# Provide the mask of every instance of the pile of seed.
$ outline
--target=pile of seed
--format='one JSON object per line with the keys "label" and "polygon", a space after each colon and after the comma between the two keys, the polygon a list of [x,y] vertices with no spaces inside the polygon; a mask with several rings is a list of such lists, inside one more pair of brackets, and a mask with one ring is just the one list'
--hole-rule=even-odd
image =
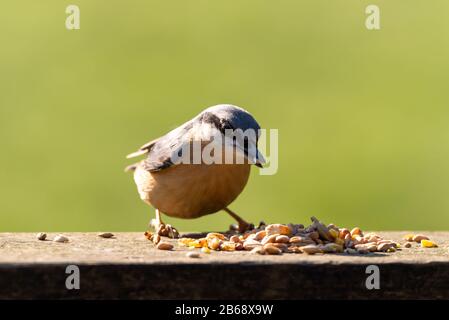
{"label": "pile of seed", "polygon": [[[198,239],[188,238],[179,238],[178,244],[192,249],[196,248],[200,248],[203,253],[210,253],[211,250],[220,251],[232,251],[243,250],[258,254],[278,255],[284,253],[303,253],[307,254],[330,253],[365,254],[371,252],[394,252],[400,249],[400,244],[394,241],[385,239],[374,233],[368,233],[364,234],[360,228],[356,227],[351,230],[344,228],[340,228],[332,224],[326,225],[314,217],[311,217],[312,223],[308,228],[301,224],[272,224],[266,225],[262,223],[256,228],[243,234],[233,233],[209,233],[206,237]],[[424,245],[422,241],[430,241],[427,237],[421,235],[421,238],[412,241],[419,240],[423,246],[428,246],[428,242]],[[159,249],[171,250],[173,246],[168,246],[164,243],[163,248],[159,248],[161,241],[158,245]],[[153,240],[155,236],[151,235],[150,240]]]}

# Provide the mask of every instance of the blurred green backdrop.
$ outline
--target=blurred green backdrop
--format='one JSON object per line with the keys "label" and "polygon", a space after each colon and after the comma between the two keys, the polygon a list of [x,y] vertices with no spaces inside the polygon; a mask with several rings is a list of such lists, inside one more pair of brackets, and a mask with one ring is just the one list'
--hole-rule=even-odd
{"label": "blurred green backdrop", "polygon": [[[124,157],[145,142],[161,135],[197,114],[205,107],[220,103],[233,103],[251,111],[264,128],[279,128],[279,172],[273,176],[260,176],[254,169],[248,187],[231,207],[244,217],[252,221],[308,223],[312,214],[325,222],[371,229],[449,229],[449,2],[445,0],[420,1],[230,0],[86,1],[8,1],[0,4],[0,231],[143,231],[155,212],[139,200],[131,174],[123,174],[123,167],[130,163]],[[182,230],[225,229],[232,220],[223,212],[195,220],[166,219]],[[365,27],[365,7],[372,2],[380,6],[382,30],[369,32]],[[73,3],[79,5],[81,12],[81,30],[70,31],[65,28],[65,7]]]}

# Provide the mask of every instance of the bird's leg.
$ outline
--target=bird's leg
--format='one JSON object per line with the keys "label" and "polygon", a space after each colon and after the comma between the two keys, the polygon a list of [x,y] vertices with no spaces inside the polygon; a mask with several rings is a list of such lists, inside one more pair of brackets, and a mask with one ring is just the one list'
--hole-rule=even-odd
{"label": "bird's leg", "polygon": [[245,221],[239,216],[228,208],[227,207],[223,209],[225,211],[238,222],[238,231],[242,233],[246,231],[254,229],[254,225]]}
{"label": "bird's leg", "polygon": [[179,234],[177,230],[169,224],[162,223],[160,211],[156,208],[156,217],[150,221],[150,225],[155,229],[156,233],[160,236],[164,236],[172,238],[178,238]]}

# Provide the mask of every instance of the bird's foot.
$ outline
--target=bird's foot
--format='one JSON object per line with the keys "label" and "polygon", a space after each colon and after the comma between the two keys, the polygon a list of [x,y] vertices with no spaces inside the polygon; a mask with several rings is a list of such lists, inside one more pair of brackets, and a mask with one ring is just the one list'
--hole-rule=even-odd
{"label": "bird's foot", "polygon": [[179,238],[179,233],[176,228],[175,228],[169,224],[166,224],[156,219],[152,219],[150,223],[150,224],[154,229],[156,233],[156,234],[174,239]]}
{"label": "bird's foot", "polygon": [[230,227],[231,230],[238,231],[239,233],[243,233],[247,231],[253,230],[254,228],[254,224],[245,222],[242,222],[237,225],[238,224],[232,224]]}

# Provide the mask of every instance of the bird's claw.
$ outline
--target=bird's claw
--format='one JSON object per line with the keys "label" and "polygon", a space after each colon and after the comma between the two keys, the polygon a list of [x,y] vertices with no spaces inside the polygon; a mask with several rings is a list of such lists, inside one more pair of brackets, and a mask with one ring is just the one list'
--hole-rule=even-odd
{"label": "bird's claw", "polygon": [[254,224],[244,222],[246,223],[233,224],[230,225],[230,230],[237,231],[240,233],[245,233],[243,232],[249,231],[254,229]]}
{"label": "bird's claw", "polygon": [[160,236],[163,236],[168,237],[174,239],[179,238],[179,233],[176,228],[175,228],[169,224],[166,224],[155,219],[151,219],[150,225],[154,228],[156,233]]}

